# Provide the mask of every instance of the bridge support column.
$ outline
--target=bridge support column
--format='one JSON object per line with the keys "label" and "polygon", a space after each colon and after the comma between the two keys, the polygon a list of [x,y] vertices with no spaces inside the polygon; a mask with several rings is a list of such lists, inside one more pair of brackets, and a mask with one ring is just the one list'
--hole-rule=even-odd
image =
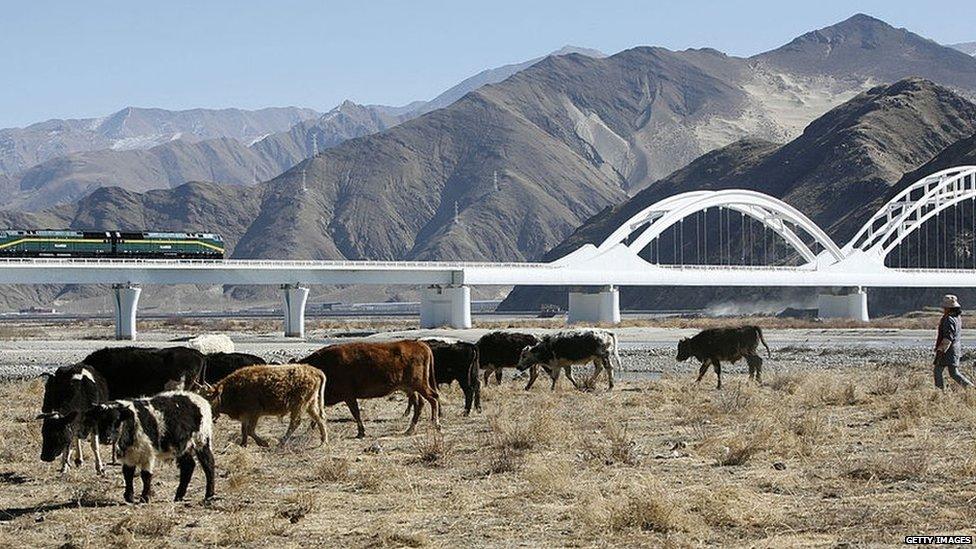
{"label": "bridge support column", "polygon": [[598,323],[615,324],[620,323],[619,290],[612,286],[607,286],[596,292],[589,293],[575,292],[569,292],[569,299],[568,322],[573,323]]}
{"label": "bridge support column", "polygon": [[141,293],[141,288],[130,284],[116,284],[112,286],[113,291],[115,315],[115,338],[118,340],[135,340],[137,335],[136,322],[136,314],[138,301]]}
{"label": "bridge support column", "polygon": [[818,316],[823,319],[840,318],[868,322],[869,318],[866,292],[859,286],[848,293],[839,295],[825,294],[818,295]]}
{"label": "bridge support column", "polygon": [[285,284],[280,287],[284,291],[283,302],[284,324],[284,333],[285,337],[305,338],[305,307],[307,299],[310,290],[297,284]]}
{"label": "bridge support column", "polygon": [[421,298],[420,315],[420,324],[422,328],[433,328],[445,326],[460,329],[467,329],[472,327],[470,298],[470,288],[462,285],[444,287],[432,286],[423,290]]}

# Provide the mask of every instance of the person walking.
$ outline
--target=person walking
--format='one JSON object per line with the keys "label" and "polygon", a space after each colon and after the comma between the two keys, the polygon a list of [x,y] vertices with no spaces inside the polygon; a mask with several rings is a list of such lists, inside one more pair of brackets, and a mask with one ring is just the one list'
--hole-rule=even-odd
{"label": "person walking", "polygon": [[956,295],[946,294],[942,300],[943,315],[940,319],[935,349],[934,370],[935,385],[940,389],[944,389],[943,370],[948,368],[950,377],[957,383],[964,387],[970,387],[974,384],[958,371],[961,353],[961,307]]}

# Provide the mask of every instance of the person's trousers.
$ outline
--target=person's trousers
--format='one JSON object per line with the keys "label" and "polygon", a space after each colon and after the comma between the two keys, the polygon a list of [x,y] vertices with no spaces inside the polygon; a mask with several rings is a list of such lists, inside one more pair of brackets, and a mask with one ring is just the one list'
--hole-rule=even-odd
{"label": "person's trousers", "polygon": [[952,364],[947,365],[934,365],[934,371],[935,385],[940,389],[944,389],[943,370],[948,367],[950,378],[963,387],[969,387],[974,384],[958,370],[958,365]]}

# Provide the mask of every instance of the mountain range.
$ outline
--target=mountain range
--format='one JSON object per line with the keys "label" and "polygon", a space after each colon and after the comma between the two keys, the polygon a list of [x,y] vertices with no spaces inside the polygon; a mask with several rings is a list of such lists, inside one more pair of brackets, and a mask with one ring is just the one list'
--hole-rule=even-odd
{"label": "mountain range", "polygon": [[963,43],[952,44],[947,46],[972,56],[976,56],[976,42],[965,42]]}
{"label": "mountain range", "polygon": [[[167,111],[160,109],[126,109],[103,119],[54,120],[20,129],[0,130],[0,150],[30,151],[34,154],[10,154],[6,168],[0,151],[0,174],[8,173],[0,182],[0,201],[2,209],[35,211],[74,201],[100,187],[115,186],[138,192],[154,189],[171,188],[188,181],[203,180],[238,185],[248,185],[273,178],[299,162],[348,139],[376,133],[449,104],[478,87],[500,81],[546,57],[540,57],[523,62],[490,69],[466,79],[431,100],[414,102],[404,106],[360,105],[348,100],[323,115],[307,109],[266,109],[262,111],[224,110]],[[576,53],[602,58],[596,50],[567,46],[549,55]],[[294,114],[290,119],[273,119],[269,115],[281,111]]]}
{"label": "mountain range", "polygon": [[[574,54],[546,57],[501,81],[476,88],[449,105],[406,120],[409,112],[346,106],[346,115],[373,126],[377,132],[351,137],[267,181],[246,187],[199,182],[141,193],[119,188],[102,188],[74,203],[34,212],[0,212],[0,224],[25,227],[58,226],[92,229],[219,229],[228,240],[231,257],[520,260],[546,258],[571,235],[590,234],[590,226],[622,207],[694,184],[754,183],[791,201],[826,224],[840,223],[851,204],[867,204],[888,190],[901,175],[920,166],[953,142],[969,135],[969,97],[976,95],[976,59],[863,14],[801,36],[780,48],[747,58],[732,57],[712,49],[673,50],[640,46],[604,58]],[[308,144],[299,132],[296,138],[267,141],[297,157]],[[936,82],[914,79],[883,85],[916,75]]]}

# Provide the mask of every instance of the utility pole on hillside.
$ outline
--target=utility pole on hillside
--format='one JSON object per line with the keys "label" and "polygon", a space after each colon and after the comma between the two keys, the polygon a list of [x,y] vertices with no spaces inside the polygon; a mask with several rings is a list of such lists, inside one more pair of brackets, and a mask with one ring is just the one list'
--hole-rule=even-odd
{"label": "utility pole on hillside", "polygon": [[454,201],[454,212],[453,223],[456,224],[460,224],[459,213],[459,206],[458,201]]}
{"label": "utility pole on hillside", "polygon": [[495,192],[499,192],[500,190],[498,182],[497,171],[496,169],[493,173],[493,184],[494,190]]}

